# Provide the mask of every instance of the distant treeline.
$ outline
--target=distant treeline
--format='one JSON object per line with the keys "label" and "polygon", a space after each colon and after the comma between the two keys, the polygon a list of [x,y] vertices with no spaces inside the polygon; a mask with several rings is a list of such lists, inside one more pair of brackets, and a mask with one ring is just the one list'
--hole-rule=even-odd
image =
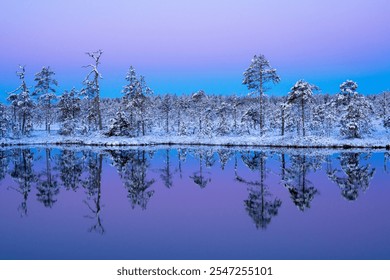
{"label": "distant treeline", "polygon": [[247,96],[229,95],[210,95],[201,90],[190,95],[177,95],[173,94],[157,95],[148,87],[144,77],[137,75],[134,68],[130,67],[126,76],[121,98],[104,99],[100,97],[100,81],[102,77],[99,71],[100,59],[103,52],[99,51],[86,54],[94,61],[85,67],[90,70],[83,81],[83,88],[67,90],[58,95],[56,91],[58,84],[53,70],[49,67],[43,67],[41,71],[35,75],[33,88],[25,83],[25,67],[21,65],[17,75],[20,80],[20,86],[8,94],[8,105],[0,104],[0,136],[14,138],[29,136],[34,128],[43,127],[49,134],[54,126],[61,135],[88,135],[96,131],[108,136],[118,136],[135,137],[147,135],[169,135],[188,136],[195,135],[204,137],[253,135],[266,136],[281,136],[302,137],[312,135],[347,138],[361,138],[375,131],[386,131],[390,126],[388,99],[389,91],[374,95],[364,96],[357,92],[357,84],[349,79],[340,85],[340,91],[337,95],[321,94],[318,87],[302,80],[297,81],[285,96],[270,96],[264,95],[271,84],[280,82],[280,78],[263,55],[255,56],[244,73],[243,84],[247,85],[250,92]]}

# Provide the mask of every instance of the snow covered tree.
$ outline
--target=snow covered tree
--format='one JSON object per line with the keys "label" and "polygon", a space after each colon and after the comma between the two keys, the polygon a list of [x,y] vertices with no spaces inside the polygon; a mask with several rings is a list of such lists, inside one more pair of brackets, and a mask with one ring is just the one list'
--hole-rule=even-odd
{"label": "snow covered tree", "polygon": [[221,135],[225,135],[229,133],[230,131],[230,127],[228,121],[228,116],[230,108],[229,107],[227,103],[223,102],[220,105],[218,109],[217,107],[217,112],[216,114],[218,118],[217,131],[218,134]]}
{"label": "snow covered tree", "polygon": [[280,104],[280,111],[281,127],[281,136],[284,136],[285,135],[286,119],[286,106],[287,108],[286,102],[285,104],[284,102]]}
{"label": "snow covered tree", "polygon": [[176,110],[177,134],[180,135],[186,135],[188,131],[187,130],[187,124],[184,119],[185,119],[185,114],[186,112],[189,108],[189,104],[187,96],[181,96],[177,97],[174,100],[174,106]]}
{"label": "snow covered tree", "polygon": [[313,119],[311,129],[312,131],[316,131],[319,135],[323,136],[325,135],[329,137],[331,133],[338,121],[337,112],[337,108],[336,103],[333,98],[331,98],[326,95],[321,98],[321,103],[315,105],[313,109]]}
{"label": "snow covered tree", "polygon": [[347,80],[340,85],[340,92],[337,97],[337,104],[340,105],[348,106],[349,105],[351,100],[357,93],[357,91],[356,91],[358,87],[357,83],[351,80]]}
{"label": "snow covered tree", "polygon": [[259,98],[259,115],[260,135],[263,135],[264,125],[264,93],[269,88],[265,87],[271,82],[275,84],[280,82],[280,78],[276,73],[276,69],[272,68],[269,62],[264,55],[255,55],[251,62],[250,66],[244,73],[244,78],[242,82],[243,84],[247,85],[249,90],[254,90],[253,94],[257,94]]}
{"label": "snow covered tree", "polygon": [[168,135],[169,134],[170,120],[171,113],[173,109],[174,103],[173,104],[172,96],[168,94],[165,94],[161,99],[160,108],[162,115],[163,119],[164,117],[165,127],[165,131]]}
{"label": "snow covered tree", "polygon": [[142,134],[143,136],[145,135],[146,123],[146,111],[148,107],[149,103],[149,99],[153,94],[153,92],[147,84],[146,85],[145,77],[141,75],[139,80],[141,92],[137,96],[137,97],[134,101],[134,106],[137,110],[138,114],[139,123],[141,127]]}
{"label": "snow covered tree", "polygon": [[78,123],[80,122],[81,112],[81,101],[79,97],[79,94],[76,89],[73,88],[70,92],[66,91],[61,95],[58,105],[59,114],[60,128],[59,133],[63,135],[73,135],[77,132]]}
{"label": "snow covered tree", "polygon": [[238,131],[238,118],[240,106],[241,108],[244,103],[243,100],[235,95],[232,96],[232,97],[228,99],[228,104],[229,102],[232,112],[233,122],[233,126],[232,131],[235,133],[239,132]]}
{"label": "snow covered tree", "polygon": [[388,130],[390,129],[390,115],[388,111],[390,110],[388,108],[389,104],[388,97],[390,94],[390,92],[389,91],[385,91],[384,93],[383,91],[383,98],[381,103],[382,107],[383,122],[383,126]]}
{"label": "snow covered tree", "polygon": [[25,81],[25,66],[19,66],[20,71],[16,73],[21,81],[21,85],[13,91],[9,93],[8,99],[11,103],[12,113],[12,129],[14,136],[21,136],[29,135],[33,127],[32,122],[32,112],[34,105],[32,101],[30,96],[30,92]]}
{"label": "snow covered tree", "polygon": [[56,74],[48,67],[43,67],[41,71],[35,74],[35,78],[34,80],[36,83],[34,93],[33,91],[32,96],[38,96],[38,106],[41,111],[44,115],[45,125],[45,129],[50,135],[50,127],[53,121],[53,102],[57,98],[55,94],[56,90],[55,90],[54,86],[58,86],[58,82],[52,77]]}
{"label": "snow covered tree", "polygon": [[8,128],[8,123],[7,108],[6,106],[0,103],[0,137],[3,138],[7,136]]}
{"label": "snow covered tree", "polygon": [[115,117],[112,121],[111,125],[108,130],[109,131],[105,134],[108,136],[132,136],[133,126],[132,128],[129,121],[128,121],[126,116],[122,110],[118,111]]}
{"label": "snow covered tree", "polygon": [[153,91],[147,86],[144,76],[137,77],[134,67],[131,65],[125,78],[128,83],[129,84],[125,85],[122,91],[123,95],[122,103],[125,110],[129,112],[129,118],[130,126],[134,127],[134,131],[136,131],[137,135],[145,135],[146,131],[146,122],[147,110],[149,103],[149,98],[153,95]]}
{"label": "snow covered tree", "polygon": [[241,123],[242,123],[245,125],[247,133],[250,133],[250,128],[255,129],[257,124],[259,124],[259,111],[252,107],[249,107],[245,112],[242,117],[241,119]]}
{"label": "snow covered tree", "polygon": [[208,102],[208,98],[206,94],[203,90],[199,90],[199,91],[194,93],[191,97],[192,105],[192,112],[193,116],[197,118],[198,122],[198,134],[202,134],[204,129],[204,120]]}
{"label": "snow covered tree", "polygon": [[97,129],[101,131],[103,127],[102,126],[102,119],[100,107],[100,89],[99,80],[103,78],[99,72],[98,67],[100,64],[100,58],[103,53],[102,49],[94,52],[86,52],[87,55],[94,60],[94,64],[90,64],[84,67],[92,69],[87,75],[83,82],[84,86],[85,87],[81,90],[81,94],[87,97],[88,101],[89,101],[88,114],[89,129],[93,130]]}
{"label": "snow covered tree", "polygon": [[125,110],[129,112],[129,117],[130,127],[134,127],[135,120],[134,122],[135,117],[133,105],[133,101],[138,93],[139,92],[141,91],[141,86],[137,78],[135,70],[133,66],[130,66],[125,78],[128,83],[128,84],[124,86],[122,92],[123,96],[122,101],[122,106],[123,106]]}
{"label": "snow covered tree", "polygon": [[368,102],[364,96],[357,93],[356,90],[358,86],[354,81],[348,80],[340,85],[340,93],[338,94],[337,101],[340,106],[342,106],[341,113],[341,117],[340,121],[341,127],[340,132],[342,136],[349,138],[361,138],[365,134],[370,133],[371,125],[370,116],[373,112],[371,104]]}
{"label": "snow covered tree", "polygon": [[305,106],[311,101],[314,90],[318,90],[317,86],[309,84],[308,82],[302,80],[298,80],[291,90],[288,95],[287,104],[291,105],[295,105],[296,110],[299,116],[297,116],[300,120],[300,126],[297,127],[297,133],[299,137],[302,130],[302,136],[304,137],[306,136],[305,123],[306,117],[308,113],[306,113],[307,108]]}

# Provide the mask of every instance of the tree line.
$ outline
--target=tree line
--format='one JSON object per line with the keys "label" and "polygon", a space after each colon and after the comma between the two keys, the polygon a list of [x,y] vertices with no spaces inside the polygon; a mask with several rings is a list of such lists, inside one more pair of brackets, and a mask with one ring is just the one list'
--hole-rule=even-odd
{"label": "tree line", "polygon": [[304,137],[310,135],[350,138],[362,138],[377,130],[389,130],[390,120],[388,101],[389,92],[365,96],[358,93],[356,81],[348,80],[340,84],[340,91],[334,95],[320,93],[318,87],[303,80],[296,81],[286,96],[271,96],[265,95],[271,85],[281,82],[277,72],[263,55],[255,55],[245,72],[242,83],[248,87],[249,94],[244,96],[232,95],[212,95],[200,90],[192,94],[185,95],[167,94],[157,96],[147,84],[144,76],[137,74],[135,69],[131,65],[126,75],[121,98],[101,98],[100,82],[102,78],[99,68],[103,51],[86,53],[93,63],[83,67],[88,70],[81,89],[72,88],[57,95],[58,82],[55,78],[55,73],[48,65],[34,75],[34,87],[28,87],[25,79],[26,71],[25,66],[20,66],[17,75],[20,81],[20,87],[8,93],[8,105],[0,104],[0,136],[15,138],[29,136],[34,128],[41,126],[50,134],[54,124],[60,135],[89,135],[96,132],[109,136],[136,137],[150,135],[200,136],[204,137],[254,135],[265,136],[283,136]]}

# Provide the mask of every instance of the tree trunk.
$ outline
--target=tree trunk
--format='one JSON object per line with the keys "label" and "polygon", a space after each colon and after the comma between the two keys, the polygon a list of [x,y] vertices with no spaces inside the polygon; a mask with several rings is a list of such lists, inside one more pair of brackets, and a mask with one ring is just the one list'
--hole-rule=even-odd
{"label": "tree trunk", "polygon": [[281,120],[282,124],[281,131],[281,136],[284,136],[285,130],[285,114],[284,116],[285,112],[283,106],[281,109]]}
{"label": "tree trunk", "polygon": [[96,111],[98,118],[98,127],[101,132],[102,128],[102,119],[100,109],[100,95],[99,78],[98,73],[95,73],[95,82],[97,91],[96,94],[95,100],[96,104],[96,108],[97,112]]}
{"label": "tree trunk", "polygon": [[262,67],[260,67],[259,80],[259,120],[260,136],[263,136],[263,129],[264,125],[263,120],[263,76]]}
{"label": "tree trunk", "polygon": [[301,111],[302,127],[302,134],[304,138],[305,136],[305,122],[304,107],[304,100],[305,99],[301,98]]}
{"label": "tree trunk", "polygon": [[168,135],[169,131],[169,112],[167,109],[166,114],[166,132]]}

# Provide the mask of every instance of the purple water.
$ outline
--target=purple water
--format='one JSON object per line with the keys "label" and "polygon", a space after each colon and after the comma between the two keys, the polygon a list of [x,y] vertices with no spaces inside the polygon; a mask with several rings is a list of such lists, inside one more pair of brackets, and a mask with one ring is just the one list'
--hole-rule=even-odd
{"label": "purple water", "polygon": [[109,150],[100,148],[5,148],[0,152],[0,259],[390,259],[390,220],[388,216],[390,212],[390,154],[385,152],[363,151],[287,150],[261,150],[193,147],[181,148],[138,149],[130,148]]}

